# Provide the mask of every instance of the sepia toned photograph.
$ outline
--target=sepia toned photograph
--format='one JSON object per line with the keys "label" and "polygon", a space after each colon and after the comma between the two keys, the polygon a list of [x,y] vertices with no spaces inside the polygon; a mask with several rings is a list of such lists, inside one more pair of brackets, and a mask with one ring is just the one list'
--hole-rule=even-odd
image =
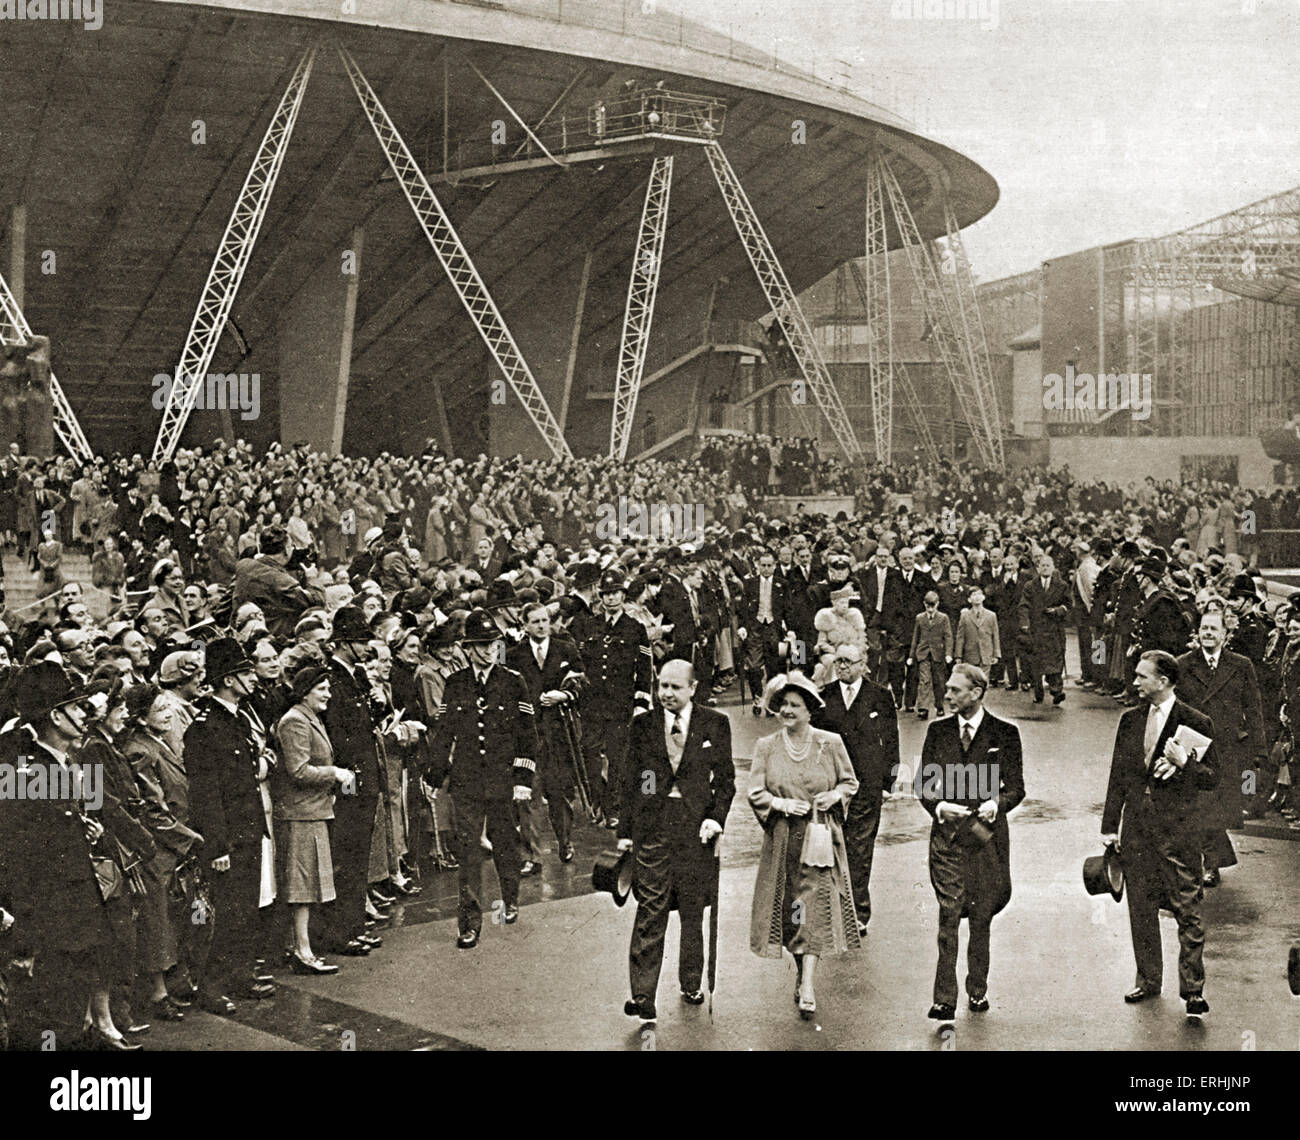
{"label": "sepia toned photograph", "polygon": [[1237,1116],[1293,1092],[1251,1068],[1300,1046],[1300,293],[1300,2],[1281,0],[0,0],[0,1073],[25,1074],[24,1112],[167,1120],[195,1051],[233,1082],[265,1065],[249,1053],[443,1054],[399,1078],[453,1082],[451,1053],[880,1053],[884,1075],[949,1063],[982,1088],[1006,1052],[1032,1053],[1035,1074],[1094,1064],[1096,1116]]}

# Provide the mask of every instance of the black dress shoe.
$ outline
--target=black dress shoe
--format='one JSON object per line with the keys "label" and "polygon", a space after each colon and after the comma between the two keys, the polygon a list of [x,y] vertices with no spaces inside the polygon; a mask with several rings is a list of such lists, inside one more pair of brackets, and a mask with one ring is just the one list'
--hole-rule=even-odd
{"label": "black dress shoe", "polygon": [[211,995],[200,992],[196,997],[196,1003],[203,1011],[219,1016],[232,1016],[236,1011],[236,1007],[234,1002],[224,995]]}
{"label": "black dress shoe", "polygon": [[368,944],[357,939],[353,939],[345,944],[328,952],[351,957],[363,957],[370,954],[372,947]]}
{"label": "black dress shoe", "polygon": [[274,975],[270,973],[264,968],[257,969],[253,976],[254,981],[260,983],[274,983]]}
{"label": "black dress shoe", "polygon": [[1296,996],[1300,996],[1300,941],[1290,947],[1288,955],[1288,983],[1291,993]]}
{"label": "black dress shoe", "polygon": [[526,860],[522,865],[520,871],[521,877],[525,877],[540,874],[542,869],[540,863],[532,860]]}
{"label": "black dress shoe", "polygon": [[398,891],[400,895],[407,897],[413,897],[419,895],[423,889],[420,885],[409,882],[399,884],[395,882],[394,889]]}
{"label": "black dress shoe", "polygon": [[1207,1002],[1201,994],[1197,994],[1191,996],[1186,999],[1186,1013],[1189,1018],[1200,1018],[1209,1012],[1209,1007]]}
{"label": "black dress shoe", "polygon": [[513,924],[518,921],[519,913],[518,906],[504,906],[502,912],[502,922],[505,924]]}
{"label": "black dress shoe", "polygon": [[273,984],[262,982],[255,982],[247,988],[246,993],[249,998],[256,1000],[261,1000],[273,997],[277,991],[277,987]]}
{"label": "black dress shoe", "polygon": [[377,907],[386,907],[391,905],[395,900],[395,896],[389,895],[377,887],[371,886],[369,893],[371,899]]}
{"label": "black dress shoe", "polygon": [[151,1029],[151,1024],[147,1022],[139,1022],[130,1024],[121,1028],[121,1032],[125,1035],[136,1036],[142,1036],[148,1033]]}
{"label": "black dress shoe", "polygon": [[1065,701],[1066,697],[1066,693],[1062,691],[1053,695],[1053,705],[1059,705]]}
{"label": "black dress shoe", "polygon": [[635,998],[626,1002],[624,1006],[624,1012],[627,1016],[639,1018],[643,1022],[652,1022],[657,1020],[656,1010],[652,1003],[644,999],[639,1000]]}
{"label": "black dress shoe", "polygon": [[187,995],[169,992],[167,996],[170,1003],[181,1011],[191,1008],[198,991],[194,990]]}
{"label": "black dress shoe", "polygon": [[1137,987],[1124,995],[1124,1002],[1131,1004],[1136,1004],[1152,998],[1160,997],[1159,991],[1150,991]]}
{"label": "black dress shoe", "polygon": [[456,941],[457,948],[462,949],[474,948],[477,944],[479,939],[479,932],[471,930],[460,934]]}
{"label": "black dress shoe", "polygon": [[968,1007],[971,1012],[981,1013],[989,1011],[990,1006],[989,1002],[986,997],[976,998],[972,997],[968,999]]}
{"label": "black dress shoe", "polygon": [[927,1016],[931,1019],[941,1021],[952,1021],[955,1017],[955,1006],[936,1003],[930,1009]]}
{"label": "black dress shoe", "polygon": [[174,1022],[184,1020],[184,1009],[177,1004],[172,998],[165,996],[151,1003],[152,1016],[157,1020]]}
{"label": "black dress shoe", "polygon": [[560,861],[563,863],[569,863],[575,858],[575,850],[572,842],[564,844],[560,854]]}
{"label": "black dress shoe", "polygon": [[1202,886],[1206,888],[1213,888],[1219,886],[1221,881],[1220,871],[1217,869],[1213,869],[1205,873],[1202,879]]}
{"label": "black dress shoe", "polygon": [[356,936],[356,941],[375,949],[380,948],[383,944],[383,940],[381,936],[367,933],[363,933]]}
{"label": "black dress shoe", "polygon": [[698,1006],[703,1004],[705,1000],[705,993],[701,990],[689,991],[682,991],[681,996],[682,1001],[687,1004]]}

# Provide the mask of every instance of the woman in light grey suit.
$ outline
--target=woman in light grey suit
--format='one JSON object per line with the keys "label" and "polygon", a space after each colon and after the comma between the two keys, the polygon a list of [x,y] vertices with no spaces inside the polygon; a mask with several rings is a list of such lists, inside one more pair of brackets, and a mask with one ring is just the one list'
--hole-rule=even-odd
{"label": "woman in light grey suit", "polygon": [[354,778],[351,770],[333,765],[333,750],[321,719],[330,698],[329,672],[324,665],[308,665],[295,672],[292,689],[294,703],[275,726],[283,760],[277,773],[274,799],[275,819],[284,822],[286,838],[281,847],[281,897],[293,909],[294,941],[291,966],[296,974],[334,974],[339,969],[314,955],[309,944],[310,905],[331,901],[336,898],[327,822],[334,818],[333,803],[336,783],[346,795]]}

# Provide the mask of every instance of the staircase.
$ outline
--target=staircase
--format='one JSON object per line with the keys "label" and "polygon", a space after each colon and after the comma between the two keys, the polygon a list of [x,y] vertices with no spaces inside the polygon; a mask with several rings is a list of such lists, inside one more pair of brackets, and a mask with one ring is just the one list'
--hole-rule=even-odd
{"label": "staircase", "polygon": [[[36,604],[38,589],[41,584],[39,575],[28,568],[26,558],[19,558],[13,550],[5,550],[3,557],[5,597],[5,608],[24,621],[34,619],[40,612],[41,606]],[[62,573],[65,581],[76,581],[82,584],[84,601],[92,615],[101,622],[107,617],[110,607],[110,597],[91,586],[91,558],[80,552],[65,551],[62,561]]]}

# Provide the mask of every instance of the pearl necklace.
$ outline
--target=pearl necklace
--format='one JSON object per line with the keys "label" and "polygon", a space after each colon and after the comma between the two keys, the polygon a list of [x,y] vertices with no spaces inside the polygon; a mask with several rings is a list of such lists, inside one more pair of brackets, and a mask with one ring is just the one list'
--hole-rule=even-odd
{"label": "pearl necklace", "polygon": [[806,759],[810,751],[812,743],[811,735],[801,748],[796,748],[792,741],[788,729],[783,728],[782,733],[784,745],[791,760],[800,762]]}

